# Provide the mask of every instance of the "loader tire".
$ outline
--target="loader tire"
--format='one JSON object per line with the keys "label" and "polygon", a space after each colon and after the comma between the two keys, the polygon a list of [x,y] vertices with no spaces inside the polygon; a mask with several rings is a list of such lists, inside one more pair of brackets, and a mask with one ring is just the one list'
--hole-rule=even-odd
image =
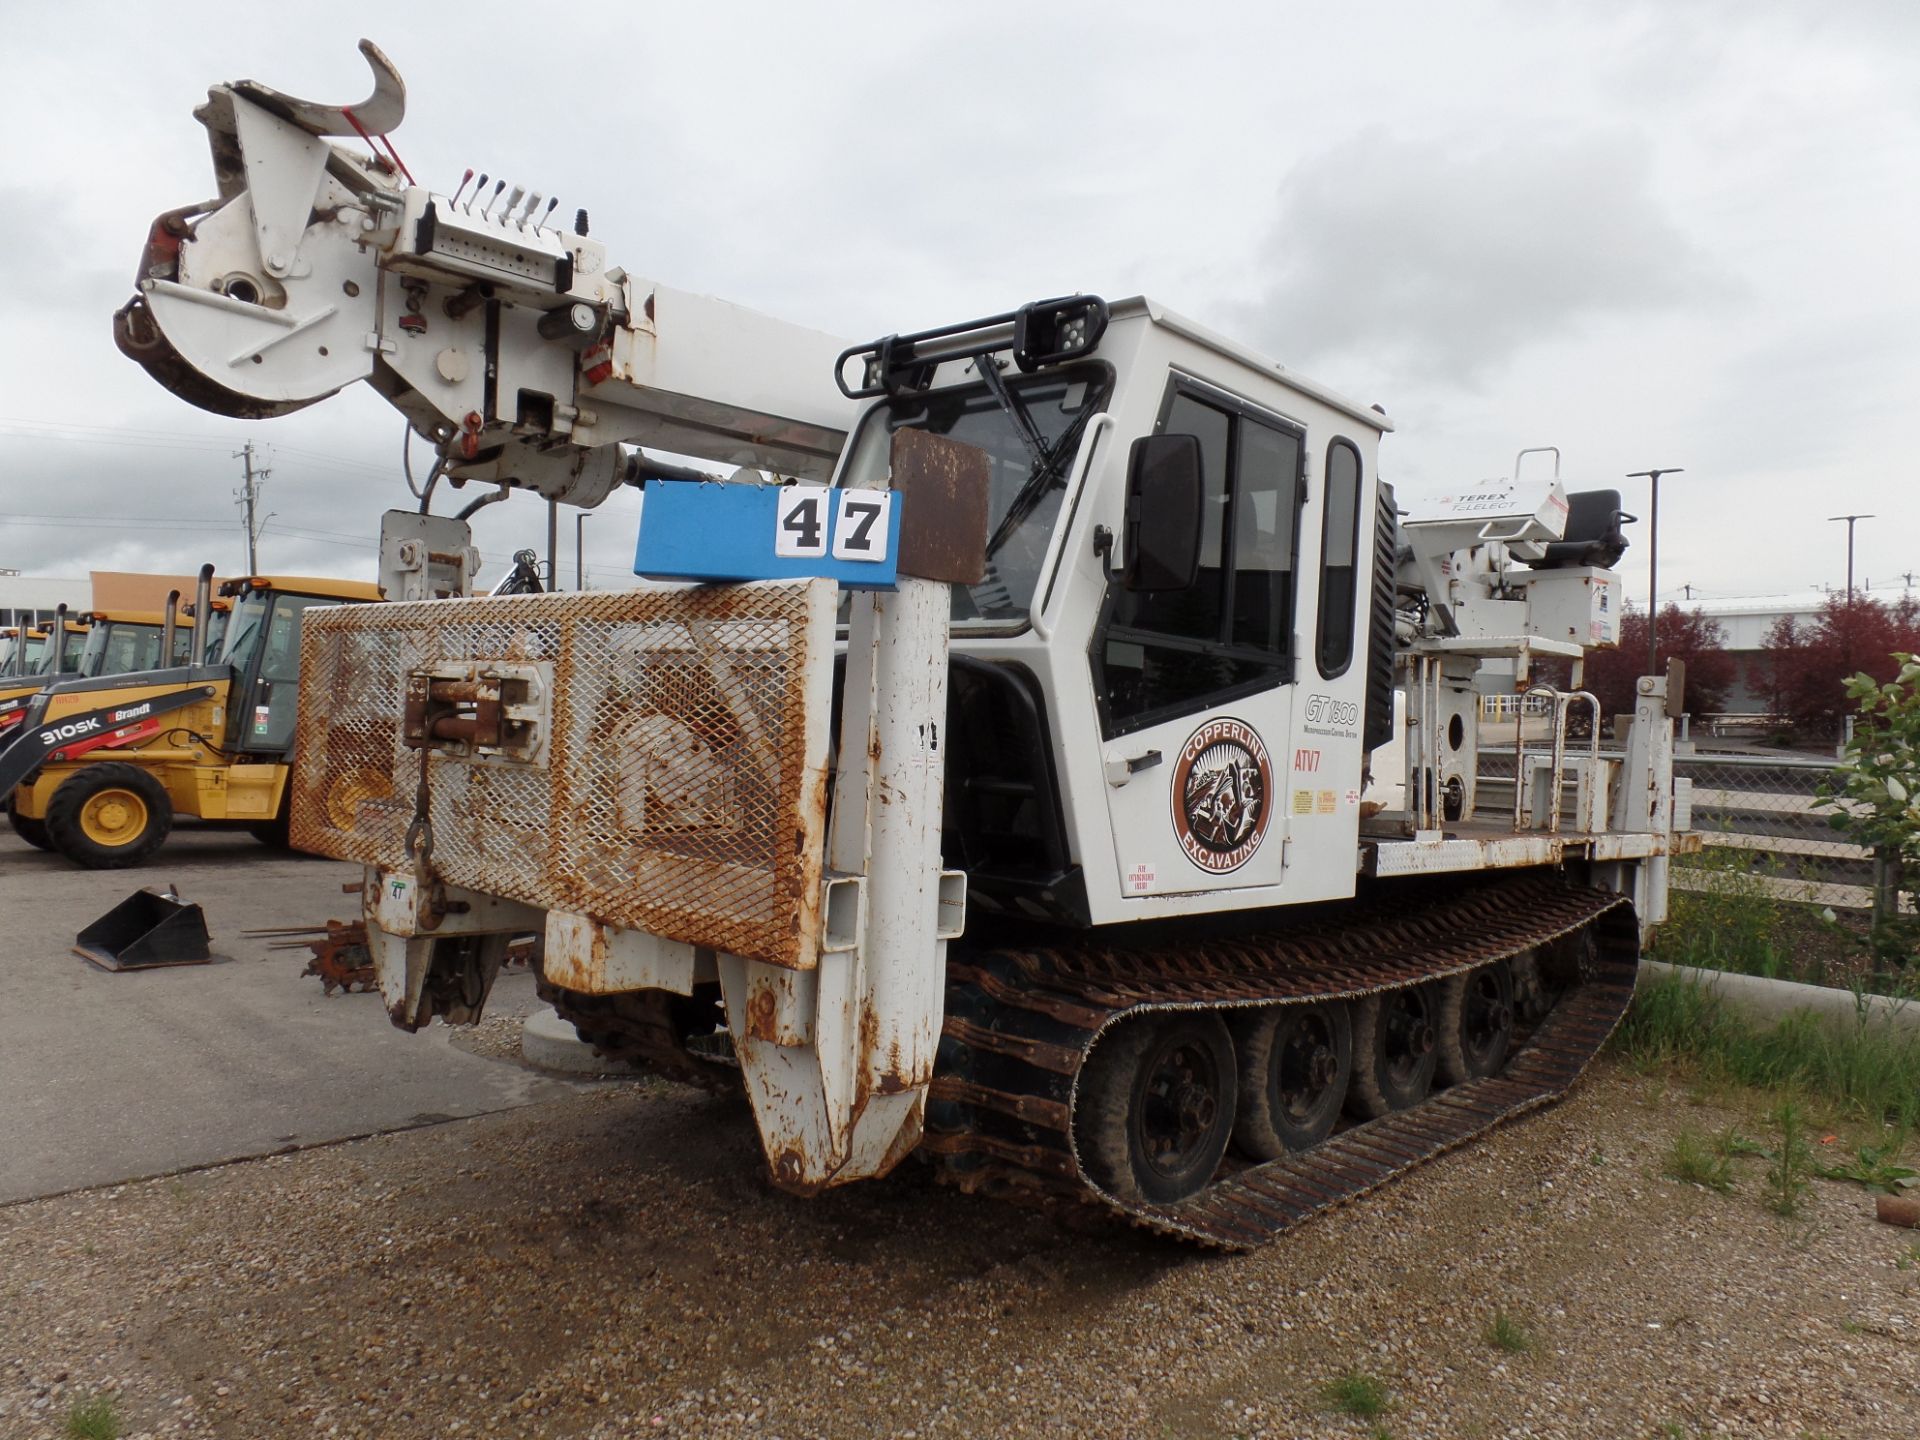
{"label": "loader tire", "polygon": [[278,813],[273,820],[249,824],[248,830],[252,837],[267,847],[282,850],[291,850],[290,829],[291,818],[290,813],[291,789],[290,783]]}
{"label": "loader tire", "polygon": [[45,823],[54,850],[73,862],[90,869],[114,869],[140,864],[161,846],[171,829],[174,814],[165,789],[150,772],[127,763],[84,764],[56,789],[48,804]]}
{"label": "loader tire", "polygon": [[8,805],[8,818],[14,832],[29,845],[44,851],[51,851],[53,846],[44,820],[27,817],[20,814],[14,806]]}

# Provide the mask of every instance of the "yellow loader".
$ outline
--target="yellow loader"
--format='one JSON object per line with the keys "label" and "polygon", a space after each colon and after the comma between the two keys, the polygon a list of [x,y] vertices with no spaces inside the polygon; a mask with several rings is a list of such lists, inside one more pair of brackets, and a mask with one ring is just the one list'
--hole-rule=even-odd
{"label": "yellow loader", "polygon": [[[177,814],[247,828],[268,843],[285,843],[290,764],[299,681],[299,637],[304,615],[312,609],[381,599],[373,584],[310,577],[254,576],[224,582],[220,595],[232,601],[217,659],[191,655],[187,664],[126,674],[76,677],[50,685],[33,697],[11,743],[0,751],[0,794],[10,794],[9,818],[22,839],[90,868],[116,868],[141,863],[164,843]],[[206,567],[194,614],[215,614]]]}

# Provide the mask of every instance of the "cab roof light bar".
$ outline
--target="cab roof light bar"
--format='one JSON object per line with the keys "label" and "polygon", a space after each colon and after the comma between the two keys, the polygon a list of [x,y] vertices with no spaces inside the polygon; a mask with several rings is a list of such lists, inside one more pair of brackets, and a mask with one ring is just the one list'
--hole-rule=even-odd
{"label": "cab roof light bar", "polygon": [[[852,399],[910,395],[927,389],[940,362],[1009,350],[1015,363],[1023,373],[1081,358],[1095,351],[1109,323],[1109,308],[1101,296],[1079,295],[1033,302],[1012,312],[910,334],[890,336],[843,352],[836,363],[835,380],[844,395]],[[847,377],[848,360],[861,361],[860,383],[850,384]]]}

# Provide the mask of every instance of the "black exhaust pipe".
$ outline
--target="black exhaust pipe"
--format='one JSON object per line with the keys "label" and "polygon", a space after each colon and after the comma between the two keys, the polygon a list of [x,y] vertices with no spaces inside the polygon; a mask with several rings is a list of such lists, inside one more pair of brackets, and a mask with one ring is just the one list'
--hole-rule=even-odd
{"label": "black exhaust pipe", "polygon": [[161,654],[156,668],[165,669],[172,666],[176,637],[178,606],[181,592],[176,588],[169,591],[165,605]]}
{"label": "black exhaust pipe", "polygon": [[[200,567],[195,596],[195,624],[199,627],[207,627],[211,614],[211,589],[215,565],[208,563]],[[191,657],[197,662],[205,662],[206,656]],[[199,634],[209,633],[201,628]]]}
{"label": "black exhaust pipe", "polygon": [[56,681],[62,672],[66,638],[66,618],[69,608],[62,602],[56,608],[54,623],[54,631],[51,641],[51,663],[47,673]]}

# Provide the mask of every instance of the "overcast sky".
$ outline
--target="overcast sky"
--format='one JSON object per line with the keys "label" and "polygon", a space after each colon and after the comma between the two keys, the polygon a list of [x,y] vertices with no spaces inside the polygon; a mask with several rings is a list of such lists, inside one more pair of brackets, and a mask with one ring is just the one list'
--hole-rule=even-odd
{"label": "overcast sky", "polygon": [[[202,129],[189,116],[210,83],[250,78],[320,101],[354,102],[368,90],[358,36],[379,42],[407,79],[408,117],[393,139],[421,182],[447,191],[469,165],[587,208],[614,262],[675,287],[708,292],[856,340],[971,317],[1051,294],[1144,292],[1394,416],[1382,470],[1411,494],[1507,473],[1520,446],[1558,444],[1574,487],[1619,484],[1644,515],[1643,468],[1685,466],[1662,486],[1660,591],[1730,596],[1842,583],[1845,511],[1861,511],[1856,568],[1878,587],[1920,567],[1920,464],[1910,432],[1920,386],[1920,13],[1914,0],[1373,3],[576,6],[335,4],[318,8],[68,4],[6,7],[0,121],[0,563],[28,573],[242,566],[235,450],[251,439],[271,463],[262,569],[371,577],[379,512],[403,504],[399,417],[362,385],[290,418],[241,424],[192,410],[115,351],[108,333],[152,216],[214,192]],[[635,506],[620,496],[585,522],[590,578],[617,584],[631,557]],[[544,506],[526,496],[487,511],[478,532],[490,579],[514,547],[544,540]],[[1644,523],[1623,566],[1630,595],[1646,595]],[[565,512],[562,576],[572,578],[572,511]]]}

